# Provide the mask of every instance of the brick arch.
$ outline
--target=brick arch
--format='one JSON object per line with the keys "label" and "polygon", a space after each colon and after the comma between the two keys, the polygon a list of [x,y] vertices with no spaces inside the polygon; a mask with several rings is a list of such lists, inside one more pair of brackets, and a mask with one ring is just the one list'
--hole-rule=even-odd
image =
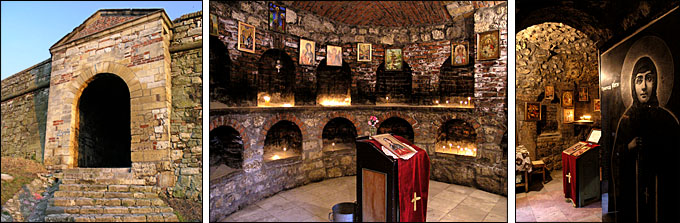
{"label": "brick arch", "polygon": [[290,121],[296,124],[300,130],[302,134],[303,139],[302,140],[304,143],[305,137],[308,133],[307,129],[303,122],[294,115],[292,114],[278,114],[274,116],[273,116],[263,123],[263,131],[260,135],[259,133],[257,144],[258,142],[258,146],[262,146],[264,149],[264,142],[267,134],[271,127],[277,123],[284,120],[289,121]]}
{"label": "brick arch", "polygon": [[228,126],[234,128],[238,132],[241,137],[244,144],[244,151],[248,150],[250,145],[249,141],[250,139],[245,128],[238,121],[224,117],[225,116],[219,116],[219,117],[212,119],[209,124],[209,131],[211,131],[216,128],[223,126]]}
{"label": "brick arch", "polygon": [[[412,128],[415,130],[418,123],[415,119],[408,115],[404,114],[401,112],[388,112],[381,114],[378,118],[379,122],[376,128],[379,128],[382,123],[386,120],[392,117],[396,117],[401,118],[405,120],[409,123],[410,123]],[[418,135],[418,134],[414,132],[414,136]]]}
{"label": "brick arch", "polygon": [[138,127],[133,124],[132,118],[143,114],[141,107],[136,110],[132,99],[139,98],[142,96],[142,88],[138,78],[133,70],[125,65],[109,61],[101,61],[103,62],[98,62],[91,66],[86,66],[82,68],[77,72],[78,76],[72,79],[68,84],[64,90],[74,96],[71,103],[70,142],[71,142],[70,151],[70,159],[68,166],[72,168],[77,167],[78,151],[78,147],[76,130],[79,125],[79,114],[78,110],[80,105],[79,102],[83,92],[92,81],[97,74],[108,73],[113,74],[121,78],[127,86],[130,94],[130,118],[131,116],[130,125],[132,131]]}
{"label": "brick arch", "polygon": [[322,135],[323,131],[324,128],[329,121],[335,118],[344,118],[348,120],[353,124],[358,135],[360,135],[362,130],[356,117],[350,113],[344,112],[339,112],[335,111],[330,113],[325,117],[321,121],[321,123],[326,123],[322,126],[318,126],[320,127],[317,129],[319,134],[317,135]]}
{"label": "brick arch", "polygon": [[435,135],[438,134],[442,127],[447,121],[456,119],[465,121],[467,123],[471,126],[472,126],[475,131],[477,135],[477,139],[476,140],[478,143],[483,139],[482,134],[485,134],[481,131],[481,124],[476,120],[468,115],[462,115],[458,116],[454,115],[444,115],[440,116],[437,124],[432,126],[431,132],[435,134]]}

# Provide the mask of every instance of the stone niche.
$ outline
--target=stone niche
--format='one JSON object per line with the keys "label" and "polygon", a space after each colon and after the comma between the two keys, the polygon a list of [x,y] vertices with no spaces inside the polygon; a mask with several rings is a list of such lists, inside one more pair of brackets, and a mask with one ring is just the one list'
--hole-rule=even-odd
{"label": "stone niche", "polygon": [[297,161],[301,159],[302,151],[302,134],[299,127],[294,123],[289,121],[283,120],[272,126],[267,132],[264,144],[264,155],[263,155],[265,162],[272,162],[281,160],[292,161]]}
{"label": "stone niche", "polygon": [[411,104],[412,82],[412,72],[411,68],[406,61],[402,61],[402,68],[398,71],[389,71],[385,69],[385,64],[381,63],[376,72],[376,105],[387,104]]}
{"label": "stone niche", "polygon": [[446,121],[445,123],[441,128],[437,137],[437,142],[435,145],[435,151],[441,153],[453,154],[458,155],[475,157],[477,154],[477,135],[475,129],[469,124],[463,120],[457,119]]}
{"label": "stone niche", "polygon": [[258,62],[258,67],[257,86],[258,90],[257,99],[257,105],[261,107],[267,107],[272,106],[281,107],[289,107],[295,105],[294,85],[295,81],[295,66],[293,61],[289,55],[285,52],[277,49],[269,49],[260,58]]}
{"label": "stone niche", "polygon": [[347,63],[343,61],[341,66],[326,66],[326,59],[323,59],[319,64],[316,70],[317,74],[317,95],[316,104],[324,106],[344,106],[351,105],[351,100],[350,89],[352,81],[351,76],[351,69]]}
{"label": "stone niche", "polygon": [[231,127],[227,126],[221,126],[210,131],[209,135],[210,145],[209,163],[210,173],[210,180],[217,179],[242,169],[243,163],[243,156],[244,148],[243,141],[238,131]]}
{"label": "stone niche", "polygon": [[357,174],[356,173],[356,145],[355,145],[357,134],[356,128],[350,120],[340,117],[331,119],[323,128],[322,133],[322,141],[323,161],[326,172],[326,177],[330,178]]}
{"label": "stone niche", "polygon": [[396,117],[387,118],[383,123],[379,124],[377,131],[378,134],[382,134],[389,133],[403,137],[411,142],[414,142],[414,132],[412,127],[410,123],[402,118]]}

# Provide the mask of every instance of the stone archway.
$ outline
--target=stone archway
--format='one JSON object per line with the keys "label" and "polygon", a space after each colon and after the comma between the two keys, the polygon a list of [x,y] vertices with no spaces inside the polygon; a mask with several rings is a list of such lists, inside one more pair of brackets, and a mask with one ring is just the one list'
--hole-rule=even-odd
{"label": "stone archway", "polygon": [[126,84],[122,79],[114,74],[106,73],[95,75],[90,82],[84,89],[76,105],[77,110],[76,117],[76,137],[77,153],[74,154],[77,167],[131,167],[131,153],[130,148],[131,144],[130,115],[130,93]]}

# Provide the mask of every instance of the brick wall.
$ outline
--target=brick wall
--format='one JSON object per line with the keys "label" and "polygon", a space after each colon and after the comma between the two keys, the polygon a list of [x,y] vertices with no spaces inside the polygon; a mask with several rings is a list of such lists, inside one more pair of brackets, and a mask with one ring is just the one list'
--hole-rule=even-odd
{"label": "brick wall", "polygon": [[48,59],[14,75],[2,80],[2,130],[2,156],[8,156],[19,157],[41,161],[43,160],[43,154],[45,138],[47,109],[47,104],[49,93],[49,86],[51,67],[51,59]]}

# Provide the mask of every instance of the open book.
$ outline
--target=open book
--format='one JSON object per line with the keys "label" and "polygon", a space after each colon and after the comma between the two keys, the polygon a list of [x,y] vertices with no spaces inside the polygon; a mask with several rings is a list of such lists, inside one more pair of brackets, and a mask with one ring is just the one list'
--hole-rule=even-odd
{"label": "open book", "polygon": [[401,142],[390,134],[382,134],[373,136],[370,137],[378,142],[382,145],[382,151],[386,154],[394,158],[400,158],[404,160],[408,160],[417,153],[417,150],[406,144]]}

